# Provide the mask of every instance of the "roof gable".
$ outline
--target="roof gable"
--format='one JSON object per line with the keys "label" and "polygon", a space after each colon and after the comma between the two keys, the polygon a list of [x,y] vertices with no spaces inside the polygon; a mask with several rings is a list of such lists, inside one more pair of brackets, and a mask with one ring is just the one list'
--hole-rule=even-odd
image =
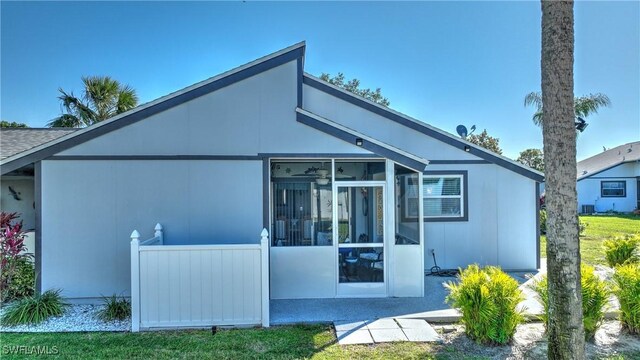
{"label": "roof gable", "polygon": [[537,171],[503,156],[494,153],[483,148],[416,119],[353,94],[307,73],[303,75],[303,83],[321,91],[369,111],[382,117],[452,146],[460,150],[471,154],[490,162],[503,167],[539,182],[543,181],[544,177],[543,174]]}
{"label": "roof gable", "polygon": [[640,161],[640,141],[637,141],[618,146],[583,160],[577,163],[577,179],[580,180],[592,176],[621,164],[631,162]]}
{"label": "roof gable", "polygon": [[298,96],[301,96],[302,57],[304,57],[305,43],[301,42],[206,80],[142,105],[104,121],[63,136],[46,144],[40,145],[16,155],[10,156],[0,161],[0,173],[4,174],[34,162],[39,161],[77,145],[110,132],[145,119],[151,116],[248,78],[260,73],[297,59],[299,71],[299,84]]}

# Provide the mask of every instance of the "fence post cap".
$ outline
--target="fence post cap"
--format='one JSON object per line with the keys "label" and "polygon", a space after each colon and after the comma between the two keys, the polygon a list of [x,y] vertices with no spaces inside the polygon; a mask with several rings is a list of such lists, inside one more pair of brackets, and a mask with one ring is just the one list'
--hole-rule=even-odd
{"label": "fence post cap", "polygon": [[263,228],[262,232],[261,233],[261,237],[268,237],[268,232],[266,228]]}
{"label": "fence post cap", "polygon": [[160,223],[157,223],[154,229],[156,231],[162,231],[163,228],[162,227]]}
{"label": "fence post cap", "polygon": [[134,239],[138,239],[140,236],[139,232],[136,230],[134,230],[131,234],[131,238]]}

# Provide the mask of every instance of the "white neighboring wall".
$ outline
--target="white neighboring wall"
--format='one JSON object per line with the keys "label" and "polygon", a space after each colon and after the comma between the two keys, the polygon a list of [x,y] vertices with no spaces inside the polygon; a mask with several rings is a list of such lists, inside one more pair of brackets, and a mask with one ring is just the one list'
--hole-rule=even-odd
{"label": "white neighboring wall", "polygon": [[[23,220],[23,229],[28,230],[35,229],[34,183],[33,177],[29,177],[23,176],[19,177],[3,176],[0,180],[0,209],[5,212],[17,212],[20,216],[19,220]],[[18,199],[16,199],[9,188],[16,192]],[[29,250],[34,251],[31,247]]]}
{"label": "white neighboring wall", "polygon": [[[577,181],[578,201],[578,211],[582,212],[582,205],[595,205],[596,212],[605,212],[611,210],[621,212],[630,212],[637,208],[638,204],[638,179],[640,179],[640,163],[624,163],[589,177]],[[624,181],[626,184],[626,196],[622,197],[601,197],[601,185],[603,181]]]}

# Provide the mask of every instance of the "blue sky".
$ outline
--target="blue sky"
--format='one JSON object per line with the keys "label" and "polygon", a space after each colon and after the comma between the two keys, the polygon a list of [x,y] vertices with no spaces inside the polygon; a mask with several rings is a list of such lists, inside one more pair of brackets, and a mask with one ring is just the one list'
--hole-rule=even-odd
{"label": "blue sky", "polygon": [[[401,3],[362,2],[350,3],[272,3],[238,2],[227,3],[105,2],[3,2],[1,6],[1,78],[0,114],[3,120],[16,121],[39,127],[60,114],[57,88],[81,92],[80,77],[86,75],[109,75],[135,88],[142,102],[146,102],[300,41],[308,42],[304,69],[312,74],[345,72],[346,76],[359,78],[365,87],[381,87],[395,109],[453,133],[457,124],[474,125],[498,137],[506,155],[515,158],[522,149],[542,146],[541,130],[531,123],[532,108],[523,107],[523,96],[540,88],[540,8],[539,2],[435,2]],[[614,105],[587,119],[591,126],[578,138],[578,160],[593,155],[609,147],[640,139],[640,2],[578,2],[575,6],[576,35],[575,90],[577,95],[599,92],[608,94]]]}

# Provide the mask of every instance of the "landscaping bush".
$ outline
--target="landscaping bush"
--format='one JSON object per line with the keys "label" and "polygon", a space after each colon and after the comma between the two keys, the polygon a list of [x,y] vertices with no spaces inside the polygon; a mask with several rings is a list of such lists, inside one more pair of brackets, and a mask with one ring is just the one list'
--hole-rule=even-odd
{"label": "landscaping bush", "polygon": [[119,298],[115,294],[110,297],[103,297],[103,308],[98,312],[98,316],[101,320],[105,321],[122,320],[126,319],[131,316],[131,304],[127,299],[123,297]]}
{"label": "landscaping bush", "polygon": [[3,325],[32,324],[37,324],[53,316],[58,316],[62,315],[69,304],[65,303],[60,295],[60,290],[48,290],[43,293],[23,298],[8,305],[5,312],[0,320]]}
{"label": "landscaping bush", "polygon": [[546,210],[540,210],[540,222],[539,220],[540,232],[542,234],[546,234],[547,226],[547,214]]}
{"label": "landscaping bush", "polygon": [[497,267],[487,267],[483,269],[474,264],[461,271],[458,284],[450,282],[445,285],[450,291],[446,301],[463,313],[461,321],[465,326],[465,331],[469,337],[479,343],[492,344],[507,344],[514,335],[517,325],[523,322],[524,318],[521,312],[515,308],[524,298],[517,281],[509,276]]}
{"label": "landscaping bush", "polygon": [[24,244],[25,234],[22,230],[22,222],[15,221],[18,217],[18,213],[12,213],[0,212],[0,302],[4,302],[10,298],[10,289],[16,277],[20,276],[19,271],[24,264],[23,259],[31,259],[34,255],[24,252],[27,250]]}
{"label": "landscaping bush", "polygon": [[32,260],[28,258],[19,258],[14,260],[16,263],[14,269],[14,274],[10,282],[7,286],[5,298],[8,301],[30,296],[34,295],[35,285],[35,268]]}
{"label": "landscaping bush", "polygon": [[[585,337],[588,341],[593,338],[597,329],[601,324],[604,318],[604,312],[608,302],[610,291],[605,281],[601,280],[595,273],[593,267],[586,265],[582,265],[581,270],[582,302],[583,318],[583,322],[585,330]],[[546,328],[548,321],[548,281],[546,275],[543,278],[533,283],[532,288],[537,294],[543,306],[544,310],[541,319],[544,323]]]}
{"label": "landscaping bush", "polygon": [[638,260],[637,250],[640,243],[640,236],[633,236],[627,235],[626,237],[606,240],[602,243],[605,251],[605,257],[609,266],[613,267],[627,263],[633,262],[637,262]]}
{"label": "landscaping bush", "polygon": [[613,283],[614,281],[613,291],[620,303],[620,319],[624,327],[628,329],[631,333],[640,334],[640,263],[630,263],[625,265],[619,266],[615,269],[613,276]]}

